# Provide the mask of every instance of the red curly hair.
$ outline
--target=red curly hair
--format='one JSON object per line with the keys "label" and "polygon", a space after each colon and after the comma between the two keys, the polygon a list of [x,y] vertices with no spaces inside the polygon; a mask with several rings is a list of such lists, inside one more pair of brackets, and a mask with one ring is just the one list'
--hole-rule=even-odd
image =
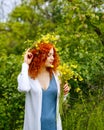
{"label": "red curly hair", "polygon": [[47,59],[48,54],[51,48],[53,48],[54,52],[54,57],[53,66],[55,67],[51,68],[53,67],[49,67],[48,66],[47,71],[49,71],[50,75],[51,78],[52,76],[52,72],[54,71],[55,73],[59,64],[59,57],[53,44],[52,43],[48,43],[42,42],[40,43],[39,43],[37,48],[35,47],[29,50],[29,53],[30,51],[33,55],[33,58],[30,64],[29,65],[29,69],[28,73],[29,71],[29,76],[34,79],[35,79],[40,72],[43,66],[44,66]]}

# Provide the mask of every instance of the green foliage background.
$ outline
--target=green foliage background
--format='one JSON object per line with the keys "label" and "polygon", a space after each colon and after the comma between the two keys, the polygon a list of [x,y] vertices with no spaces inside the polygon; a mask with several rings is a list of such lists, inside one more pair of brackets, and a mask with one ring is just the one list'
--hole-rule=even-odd
{"label": "green foliage background", "polygon": [[[64,115],[62,115],[63,130],[104,130],[104,67],[104,9],[103,0],[56,0],[53,1],[49,0],[31,0],[27,2],[24,0],[22,0],[21,4],[15,7],[11,13],[10,13],[6,22],[0,22],[0,130],[22,130],[23,123],[24,109],[24,94],[19,93],[17,90],[17,77],[21,69],[21,65],[23,61],[22,55],[25,50],[27,46],[25,41],[29,40],[33,40],[39,39],[42,34],[44,35],[48,33],[54,33],[59,36],[59,40],[57,44],[56,44],[59,50],[60,57],[62,63],[66,62],[69,66],[73,65],[77,65],[77,68],[72,68],[73,71],[81,75],[84,81],[80,81],[74,77],[68,81],[71,86],[70,96],[69,94],[67,109],[64,110]],[[76,91],[76,88],[80,88],[79,92]]]}

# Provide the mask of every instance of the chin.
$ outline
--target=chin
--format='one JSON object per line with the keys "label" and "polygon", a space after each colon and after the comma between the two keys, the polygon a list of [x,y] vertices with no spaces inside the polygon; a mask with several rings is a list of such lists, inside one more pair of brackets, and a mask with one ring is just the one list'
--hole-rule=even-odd
{"label": "chin", "polygon": [[45,68],[52,68],[52,65],[48,66]]}

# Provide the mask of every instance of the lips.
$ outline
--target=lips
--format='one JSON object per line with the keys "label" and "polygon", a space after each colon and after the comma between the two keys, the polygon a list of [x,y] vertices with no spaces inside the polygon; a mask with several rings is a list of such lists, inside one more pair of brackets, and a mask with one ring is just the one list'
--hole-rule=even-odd
{"label": "lips", "polygon": [[51,66],[53,63],[54,62],[50,62]]}

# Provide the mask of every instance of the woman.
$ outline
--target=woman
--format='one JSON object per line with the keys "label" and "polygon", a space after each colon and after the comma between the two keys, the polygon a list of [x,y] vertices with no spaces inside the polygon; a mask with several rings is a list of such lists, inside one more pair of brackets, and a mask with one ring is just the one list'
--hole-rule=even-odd
{"label": "woman", "polygon": [[[59,111],[59,106],[58,104],[59,102],[60,86],[57,74],[57,68],[59,64],[59,57],[53,44],[41,42],[37,47],[34,47],[28,50],[24,56],[24,63],[22,64],[22,68],[21,72],[18,77],[18,90],[26,93],[25,106],[25,111],[24,126],[24,130],[62,130],[61,121]],[[64,88],[64,94],[67,94],[69,90],[69,88],[67,84],[65,84],[63,88]]]}

